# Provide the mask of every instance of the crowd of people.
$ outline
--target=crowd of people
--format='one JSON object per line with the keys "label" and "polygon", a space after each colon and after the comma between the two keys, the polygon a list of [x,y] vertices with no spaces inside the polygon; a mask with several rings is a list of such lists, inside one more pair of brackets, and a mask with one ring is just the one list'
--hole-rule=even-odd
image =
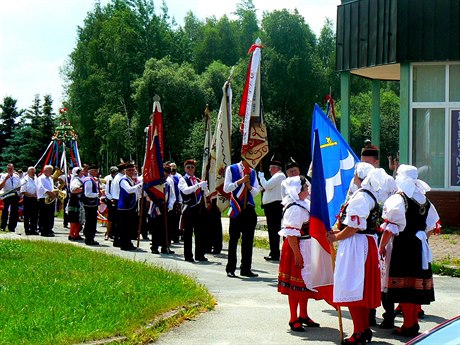
{"label": "crowd of people", "polygon": [[[418,319],[422,314],[421,305],[435,301],[431,268],[431,253],[428,243],[429,236],[440,228],[439,216],[425,194],[430,188],[425,182],[418,180],[417,169],[411,165],[393,164],[394,178],[379,167],[379,150],[369,142],[361,153],[361,162],[356,165],[354,177],[350,184],[348,195],[334,228],[324,235],[332,246],[339,241],[334,273],[333,300],[326,301],[334,307],[347,306],[353,321],[353,333],[342,344],[363,344],[372,340],[371,326],[376,326],[375,309],[382,304],[385,310],[380,328],[393,328],[395,316],[398,310],[402,311],[405,323],[393,333],[402,336],[414,337],[419,331]],[[100,203],[107,205],[105,240],[122,250],[137,250],[132,240],[151,237],[151,253],[156,254],[175,254],[170,245],[183,241],[185,262],[205,262],[207,253],[219,254],[222,250],[222,229],[221,214],[214,200],[209,199],[208,183],[195,176],[196,161],[188,158],[183,165],[185,174],[179,174],[176,163],[164,163],[165,183],[159,187],[164,192],[160,198],[151,193],[144,193],[142,179],[134,163],[122,163],[111,167],[109,175],[100,178],[99,167],[93,164],[73,168],[69,176],[60,176],[68,196],[62,200],[65,212],[64,225],[69,227],[69,241],[83,241],[90,246],[100,245],[95,239]],[[259,275],[252,270],[253,243],[256,225],[255,197],[262,191],[262,206],[266,214],[270,251],[264,260],[279,262],[278,291],[287,296],[290,310],[289,325],[292,331],[304,331],[304,327],[320,327],[308,315],[308,300],[325,298],[315,290],[304,269],[311,266],[309,226],[311,185],[309,178],[301,175],[298,164],[292,159],[283,167],[283,163],[273,157],[270,162],[268,180],[263,172],[256,173],[244,159],[226,168],[223,191],[230,196],[228,257],[225,269],[229,278],[234,278],[239,267],[239,275],[253,278]],[[15,232],[18,218],[18,205],[21,197],[24,211],[24,229],[26,235],[54,236],[55,204],[60,192],[52,166],[45,166],[38,178],[34,167],[28,168],[26,175],[20,176],[15,170],[13,164],[8,164],[6,173],[0,175],[0,187],[4,206],[1,222],[1,230]],[[237,248],[241,238],[241,261],[238,267]],[[280,250],[281,237],[284,241]],[[395,309],[395,303],[401,304]]]}

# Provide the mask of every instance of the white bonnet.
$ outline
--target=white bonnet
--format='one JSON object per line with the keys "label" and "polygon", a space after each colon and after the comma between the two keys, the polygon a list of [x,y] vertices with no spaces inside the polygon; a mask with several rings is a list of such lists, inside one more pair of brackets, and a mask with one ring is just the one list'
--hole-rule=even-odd
{"label": "white bonnet", "polygon": [[416,167],[410,165],[402,164],[398,167],[396,178],[396,182],[398,189],[405,193],[411,199],[415,192],[419,192],[424,195],[427,191],[431,190],[428,184],[423,181],[418,179],[418,171]]}
{"label": "white bonnet", "polygon": [[360,179],[365,179],[368,174],[370,171],[376,169],[371,164],[364,162],[358,162],[355,167],[355,171],[357,175]]}

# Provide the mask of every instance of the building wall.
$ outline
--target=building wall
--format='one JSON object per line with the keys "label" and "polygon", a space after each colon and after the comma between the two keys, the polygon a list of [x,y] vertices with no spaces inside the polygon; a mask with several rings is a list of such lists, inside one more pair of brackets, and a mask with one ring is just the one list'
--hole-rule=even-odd
{"label": "building wall", "polygon": [[431,191],[426,194],[429,199],[435,206],[438,212],[443,226],[451,226],[460,227],[460,192],[436,191]]}

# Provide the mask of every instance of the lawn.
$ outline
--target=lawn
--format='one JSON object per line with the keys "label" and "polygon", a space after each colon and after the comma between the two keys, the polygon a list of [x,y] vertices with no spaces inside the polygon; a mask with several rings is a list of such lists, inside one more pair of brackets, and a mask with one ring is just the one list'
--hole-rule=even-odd
{"label": "lawn", "polygon": [[69,244],[62,244],[37,241],[0,240],[0,344],[69,344],[121,335],[128,337],[130,343],[144,343],[155,339],[160,332],[169,327],[163,322],[158,323],[157,327],[145,327],[151,322],[169,310],[178,308],[179,312],[172,324],[182,317],[186,318],[204,308],[213,308],[214,301],[207,290],[192,279],[158,267],[80,248]]}

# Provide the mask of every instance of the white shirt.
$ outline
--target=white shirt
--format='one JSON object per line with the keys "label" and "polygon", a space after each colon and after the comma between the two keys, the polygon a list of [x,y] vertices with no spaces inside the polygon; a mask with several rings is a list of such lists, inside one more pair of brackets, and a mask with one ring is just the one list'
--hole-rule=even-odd
{"label": "white shirt", "polygon": [[53,182],[51,177],[47,177],[45,176],[47,175],[43,174],[37,178],[37,198],[39,199],[43,199],[47,196],[46,192],[51,191],[49,192],[53,191],[54,187]]}
{"label": "white shirt", "polygon": [[281,170],[276,173],[267,181],[264,177],[260,176],[260,184],[265,190],[263,194],[262,200],[263,204],[267,204],[271,203],[275,201],[282,201],[281,192],[281,184],[286,178],[285,174]]}
{"label": "white shirt", "polygon": [[[233,192],[238,186],[237,182],[235,181],[234,183],[232,176],[231,170],[231,166],[228,166],[225,173],[224,192],[229,193]],[[257,196],[259,192],[259,184],[257,180],[257,178],[255,178],[254,184],[251,189],[250,192],[252,194],[253,198]],[[240,176],[240,178],[244,176],[243,171],[244,168],[241,162],[238,165]],[[251,171],[253,170],[252,168]]]}
{"label": "white shirt", "polygon": [[166,180],[166,184],[170,185],[169,186],[169,196],[165,196],[165,197],[168,201],[168,210],[172,210],[176,201],[176,197],[174,187],[174,182],[172,177],[171,176],[167,176],[169,177]]}
{"label": "white shirt", "polygon": [[25,181],[25,183],[21,188],[20,192],[23,193],[27,193],[31,194],[35,196],[37,195],[37,191],[36,178],[35,176],[31,178],[31,177],[27,175],[27,176],[24,177],[23,181]]}
{"label": "white shirt", "polygon": [[[13,173],[13,174],[6,182],[2,189],[3,189],[4,193],[7,193],[21,186],[21,180],[19,176],[15,173]],[[5,173],[0,176],[0,184],[5,180],[8,174],[9,173]]]}
{"label": "white shirt", "polygon": [[119,187],[124,189],[128,194],[136,193],[136,197],[138,197],[138,195],[137,191],[142,187],[142,183],[134,184],[133,180],[128,176],[125,177],[132,181],[133,185],[131,186],[126,179],[122,179],[119,184]]}
{"label": "white shirt", "polygon": [[[346,212],[346,217],[343,223],[351,227],[360,229],[361,230],[365,230],[367,227],[367,218],[369,215],[371,210],[375,207],[375,203],[371,196],[364,192],[360,191],[356,191],[351,197],[348,202],[348,206]],[[376,195],[373,193],[374,197]]]}
{"label": "white shirt", "polygon": [[103,179],[106,181],[105,188],[105,193],[106,197],[108,200],[112,200],[113,198],[112,193],[113,187],[113,183],[114,177],[113,179],[112,175],[108,175]]}
{"label": "white shirt", "polygon": [[70,190],[72,193],[75,189],[82,188],[83,185],[82,182],[78,176],[74,176],[71,181],[70,186]]}
{"label": "white shirt", "polygon": [[112,181],[111,188],[111,193],[112,199],[117,200],[119,200],[120,188],[120,179],[124,177],[125,175],[121,173],[117,173],[117,174]]}

